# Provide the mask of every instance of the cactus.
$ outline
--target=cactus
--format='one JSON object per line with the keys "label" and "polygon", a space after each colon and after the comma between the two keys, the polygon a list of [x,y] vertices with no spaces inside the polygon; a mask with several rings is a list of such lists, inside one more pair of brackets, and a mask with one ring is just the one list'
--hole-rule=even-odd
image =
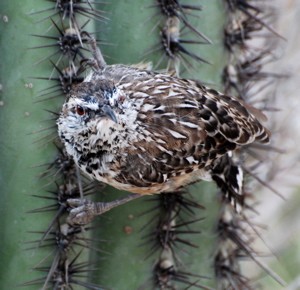
{"label": "cactus", "polygon": [[[59,216],[60,224],[55,220],[53,211],[48,212],[39,209],[49,206],[49,198],[34,198],[27,195],[49,196],[49,192],[58,192],[63,181],[52,182],[58,176],[51,171],[48,178],[37,178],[45,169],[34,165],[51,163],[54,168],[59,152],[50,137],[37,142],[36,140],[46,135],[43,131],[36,134],[31,133],[54,125],[56,115],[60,110],[64,95],[54,99],[55,93],[46,95],[46,100],[32,104],[36,100],[36,96],[46,94],[48,91],[38,92],[49,87],[54,83],[41,78],[57,78],[62,71],[62,67],[74,63],[69,59],[40,61],[56,52],[58,47],[47,47],[31,50],[26,48],[44,46],[50,43],[43,35],[59,35],[69,22],[67,15],[61,14],[55,8],[55,1],[41,1],[34,3],[23,0],[22,5],[14,6],[11,1],[0,3],[2,22],[0,27],[2,56],[0,81],[2,85],[1,100],[1,126],[2,154],[0,163],[2,196],[0,208],[4,233],[0,243],[4,253],[2,259],[1,284],[5,290],[19,284],[28,288],[52,285],[54,269],[50,267],[58,267],[59,262],[53,262],[53,255],[62,256],[55,247],[44,247],[47,239],[54,238],[51,234],[44,234],[46,229],[52,232],[64,224],[65,215]],[[70,254],[70,260],[76,259],[76,263],[90,259],[89,269],[97,268],[96,274],[84,274],[98,276],[90,279],[77,280],[76,275],[69,276],[75,280],[65,287],[77,284],[78,289],[88,288],[97,289],[95,285],[117,289],[133,289],[157,287],[163,289],[168,285],[181,289],[189,286],[207,289],[220,287],[214,276],[213,262],[216,239],[215,230],[221,207],[215,186],[209,183],[203,182],[188,188],[192,195],[184,194],[179,201],[187,205],[191,199],[195,203],[186,207],[195,213],[190,215],[188,210],[184,212],[184,205],[180,210],[180,220],[176,220],[174,232],[178,232],[173,246],[163,250],[155,241],[158,229],[153,216],[160,217],[169,214],[161,205],[163,197],[144,197],[114,209],[94,221],[95,229],[83,233],[86,241],[92,236],[96,241],[85,247],[75,246],[75,256]],[[226,65],[229,52],[224,51],[223,30],[226,20],[222,1],[203,2],[203,11],[193,11],[192,7],[188,7],[193,13],[199,14],[200,18],[187,17],[189,23],[204,35],[187,28],[188,34],[181,37],[185,39],[195,39],[206,44],[184,44],[190,52],[184,55],[195,67],[184,71],[184,61],[170,63],[168,57],[160,58],[165,51],[161,48],[152,54],[147,53],[155,43],[160,43],[163,29],[169,16],[162,15],[158,7],[146,8],[144,2],[131,1],[112,1],[108,4],[95,4],[90,1],[78,1],[79,5],[86,7],[85,14],[92,19],[86,27],[84,18],[78,13],[72,27],[80,31],[81,25],[90,33],[99,30],[97,37],[101,42],[106,42],[112,45],[102,45],[101,49],[108,63],[136,64],[140,62],[158,64],[157,69],[174,69],[181,77],[197,79],[215,89],[222,90],[222,70]],[[126,194],[106,186],[101,194],[94,195],[96,200],[111,201]],[[167,261],[174,269],[173,276],[156,267],[159,261]],[[38,240],[33,245],[34,251],[19,251],[27,247],[22,242]],[[25,282],[40,278],[38,286],[28,286]],[[35,266],[44,267],[45,273],[29,270]],[[46,18],[56,12],[53,23],[49,18],[35,24],[38,19]],[[28,15],[48,8],[54,8],[50,12]],[[176,250],[178,261],[174,262],[174,255],[169,252],[171,248]],[[28,214],[23,213],[34,209],[44,212]],[[101,260],[95,267],[92,263],[96,256]],[[90,5],[97,9],[109,12],[104,14],[91,9]],[[76,242],[84,243],[78,237],[82,235],[81,231],[75,238]],[[188,27],[185,18],[179,25]],[[97,256],[92,248],[101,250]],[[45,131],[55,133],[55,128]],[[72,178],[77,177],[76,172],[72,172]],[[39,79],[29,79],[30,75]],[[44,109],[54,113],[49,115]],[[35,38],[29,34],[40,35]],[[157,12],[158,17],[151,17]],[[51,27],[51,34],[47,31]],[[53,220],[53,227],[49,227]]]}
{"label": "cactus", "polygon": [[[46,254],[41,248],[32,259],[32,251],[22,251],[25,247],[24,242],[32,239],[39,239],[37,235],[32,234],[32,238],[27,231],[38,230],[44,230],[49,223],[50,215],[47,213],[37,216],[25,214],[25,212],[49,203],[45,200],[34,199],[28,195],[39,193],[38,189],[46,183],[36,178],[42,171],[38,168],[29,169],[29,167],[46,162],[55,158],[56,151],[50,143],[37,150],[39,144],[33,143],[39,136],[30,134],[31,133],[49,126],[49,122],[40,122],[45,119],[45,108],[55,111],[59,109],[60,104],[51,101],[33,105],[38,90],[43,89],[43,85],[28,78],[34,75],[47,76],[52,67],[51,63],[44,63],[37,67],[32,66],[37,60],[37,56],[25,49],[33,45],[38,45],[38,41],[29,36],[36,30],[33,19],[28,14],[35,9],[29,1],[25,1],[16,5],[9,1],[0,3],[1,17],[1,77],[1,83],[3,88],[1,94],[1,145],[2,149],[1,158],[1,222],[3,231],[1,235],[1,248],[3,252],[1,263],[1,287],[8,289],[19,283],[36,278],[38,273],[30,271]],[[42,24],[38,27],[42,30],[46,29],[47,25]]]}

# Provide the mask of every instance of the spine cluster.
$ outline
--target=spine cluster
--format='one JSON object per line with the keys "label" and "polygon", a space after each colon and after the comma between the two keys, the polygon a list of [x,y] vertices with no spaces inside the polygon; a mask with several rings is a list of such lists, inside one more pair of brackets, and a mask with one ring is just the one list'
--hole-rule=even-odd
{"label": "spine cluster", "polygon": [[[142,238],[147,240],[141,245],[151,247],[145,252],[144,259],[146,260],[151,257],[156,257],[152,275],[142,288],[177,289],[181,287],[187,288],[191,287],[209,289],[201,280],[207,280],[206,276],[199,273],[192,273],[185,261],[190,259],[199,246],[192,242],[196,237],[201,240],[200,233],[202,233],[194,228],[199,227],[199,222],[204,219],[199,217],[199,210],[204,209],[204,207],[197,203],[187,188],[173,193],[160,194],[155,198],[150,199],[157,204],[145,213],[155,212],[144,228],[153,227],[148,235]],[[160,52],[161,56],[158,61],[154,66],[154,70],[162,69],[168,73],[180,77],[181,73],[186,71],[191,74],[195,68],[193,63],[197,62],[209,64],[209,61],[194,53],[188,48],[193,45],[211,44],[211,41],[191,23],[190,18],[198,18],[201,11],[202,7],[198,5],[183,4],[177,1],[156,0],[150,8],[157,9],[151,18],[158,19],[151,32],[158,31],[160,40],[148,50],[144,56],[153,53]],[[184,39],[186,34],[193,39]]]}
{"label": "spine cluster", "polygon": [[[164,68],[168,73],[174,73],[179,77],[181,70],[180,65],[183,65],[184,69],[189,72],[194,68],[193,62],[197,62],[210,63],[200,56],[194,53],[189,49],[190,45],[205,44],[211,44],[210,40],[194,26],[191,23],[188,16],[199,17],[199,13],[202,9],[202,7],[198,5],[194,5],[182,4],[178,1],[158,1],[150,7],[157,9],[153,16],[157,21],[153,29],[159,26],[159,31],[160,41],[152,46],[145,55],[159,51],[161,52],[161,57],[154,67],[155,70]],[[184,36],[192,34],[193,39],[185,39]]]}
{"label": "spine cluster", "polygon": [[[228,60],[223,70],[223,84],[225,93],[232,95],[241,100],[254,105],[262,111],[267,111],[271,106],[266,89],[281,75],[264,72],[264,65],[275,60],[273,50],[279,36],[270,25],[274,20],[274,10],[266,3],[270,1],[231,1],[223,0],[227,16],[224,28],[223,39],[224,47],[228,56]],[[256,213],[255,208],[256,203],[255,192],[259,183],[272,190],[271,186],[256,175],[266,164],[267,159],[263,156],[262,152],[273,148],[268,145],[254,145],[247,146],[236,153],[233,158],[243,171],[244,177],[243,196],[245,205],[239,215],[230,203],[222,196],[221,201],[221,208],[217,228],[218,237],[214,264],[217,283],[219,289],[256,289],[257,283],[241,272],[241,261],[252,260],[276,280],[281,283],[280,278],[263,264],[260,259],[261,254],[254,248],[253,243],[260,235],[262,228],[255,224],[252,220]]]}
{"label": "spine cluster", "polygon": [[198,210],[205,209],[199,204],[191,199],[192,197],[188,198],[188,191],[178,191],[178,192],[162,194],[148,201],[155,202],[156,206],[147,211],[145,214],[153,213],[152,217],[147,219],[149,220],[143,229],[151,227],[152,229],[148,235],[142,237],[144,241],[141,245],[150,247],[145,253],[143,257],[146,260],[151,257],[156,257],[152,277],[143,285],[143,289],[154,287],[161,289],[177,289],[178,285],[185,285],[184,287],[192,286],[207,289],[199,281],[199,280],[208,278],[197,273],[191,273],[186,266],[183,259],[192,253],[189,249],[196,249],[199,247],[191,242],[191,236],[200,234],[201,232],[193,228],[204,218],[197,218]]}
{"label": "spine cluster", "polygon": [[[19,286],[42,285],[42,289],[72,289],[76,285],[89,289],[104,289],[100,286],[87,281],[89,277],[102,275],[96,266],[98,259],[82,262],[87,250],[102,251],[91,244],[101,242],[90,238],[90,231],[93,227],[74,227],[65,222],[67,214],[71,209],[66,200],[102,192],[105,185],[88,180],[81,176],[73,161],[66,153],[57,137],[55,121],[59,112],[49,111],[51,118],[47,121],[52,124],[41,132],[50,132],[36,141],[42,145],[53,143],[57,153],[55,160],[37,166],[46,168],[40,177],[46,182],[47,195],[38,194],[33,197],[47,200],[49,205],[31,210],[33,214],[48,212],[54,213],[46,231],[34,230],[30,233],[40,237],[28,242],[30,249],[35,251],[41,248],[49,249],[49,253],[34,269],[43,273],[39,279],[26,282]],[[189,270],[189,266],[185,259],[194,263],[206,263],[208,268],[212,266],[206,261],[195,261],[190,258],[199,246],[194,243],[195,237],[201,241],[200,231],[195,229],[204,218],[199,218],[199,211],[205,209],[197,202],[186,188],[173,193],[163,194],[150,198],[154,205],[142,215],[151,216],[144,228],[151,229],[149,234],[143,236],[143,247],[149,247],[142,258],[148,261],[150,257],[155,259],[151,276],[140,288],[179,289],[198,288],[209,289],[207,277]],[[273,11],[268,7],[264,7],[256,1],[239,1],[223,0],[227,17],[224,29],[223,44],[228,56],[228,61],[223,71],[224,92],[266,110],[270,108],[265,94],[260,93],[279,75],[263,72],[263,66],[273,59],[272,44],[266,45],[265,35],[279,37],[271,27]],[[52,68],[48,77],[34,77],[52,84],[38,93],[37,102],[46,101],[65,97],[73,86],[83,81],[86,61],[90,56],[87,33],[93,35],[89,28],[92,23],[104,23],[108,21],[107,14],[96,8],[102,4],[91,1],[48,0],[50,7],[32,14],[32,18],[43,15],[37,22],[49,21],[49,30],[42,34],[33,34],[44,44],[31,49],[53,50],[35,63],[51,62]],[[259,253],[253,249],[253,242],[259,235],[260,228],[251,221],[250,213],[255,213],[255,200],[252,179],[257,180],[272,189],[268,183],[261,180],[256,173],[265,160],[257,150],[268,150],[272,148],[265,145],[251,145],[240,151],[233,157],[236,163],[243,169],[246,180],[243,193],[244,209],[239,214],[222,192],[220,196],[221,203],[217,226],[217,241],[214,256],[214,268],[218,289],[254,289],[257,285],[241,273],[240,261],[249,257],[276,279],[281,280],[259,260]],[[191,23],[202,13],[202,7],[198,5],[182,4],[175,0],[155,0],[149,8],[156,9],[152,17],[157,20],[151,33],[158,32],[160,41],[150,48],[142,57],[148,57],[153,53],[161,52],[160,57],[154,67],[155,71],[163,69],[168,73],[179,76],[185,71],[193,75],[194,63],[210,64],[209,60],[192,51],[192,47],[211,44],[210,40]],[[131,233],[131,227],[126,227],[127,234]],[[97,44],[105,44],[99,40]]]}
{"label": "spine cluster", "polygon": [[[71,209],[66,200],[73,198],[79,198],[101,192],[105,186],[97,182],[92,182],[81,175],[72,158],[68,156],[57,135],[55,122],[59,112],[49,112],[52,116],[47,122],[53,123],[49,127],[33,133],[49,132],[35,142],[41,143],[40,148],[51,142],[57,153],[56,158],[48,163],[35,166],[46,168],[40,176],[40,180],[45,180],[46,184],[40,190],[47,190],[48,194],[33,195],[33,197],[47,200],[48,205],[28,211],[35,214],[49,212],[53,213],[53,217],[45,231],[30,231],[31,234],[40,235],[40,238],[25,243],[35,246],[27,248],[36,251],[41,248],[49,249],[49,254],[33,268],[43,273],[41,278],[23,283],[18,286],[42,285],[42,289],[72,289],[76,285],[89,289],[100,289],[101,286],[88,282],[93,272],[98,270],[95,265],[100,261],[96,259],[84,261],[88,256],[89,250],[102,252],[99,248],[95,248],[91,243],[96,241],[90,238],[90,230],[94,227],[86,227],[72,226],[66,223],[66,217]],[[81,1],[51,0],[51,6],[44,10],[35,12],[30,15],[43,15],[44,17],[36,22],[36,24],[46,20],[49,24],[49,29],[41,35],[34,34],[33,37],[38,37],[43,45],[30,48],[48,51],[51,48],[51,53],[35,63],[36,66],[45,61],[52,63],[53,70],[49,72],[49,77],[33,77],[36,79],[43,80],[51,85],[39,92],[36,103],[56,99],[57,103],[62,103],[63,99],[73,86],[83,81],[86,60],[91,56],[87,44],[87,29],[90,29],[90,22],[105,22],[109,20],[104,16],[104,12],[95,8],[96,2],[92,1]],[[98,278],[98,272],[93,276]]]}

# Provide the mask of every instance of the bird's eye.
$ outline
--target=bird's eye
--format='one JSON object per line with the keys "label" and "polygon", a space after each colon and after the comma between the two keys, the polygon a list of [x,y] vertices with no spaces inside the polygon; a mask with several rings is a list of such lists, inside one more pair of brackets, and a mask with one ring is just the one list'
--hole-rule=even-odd
{"label": "bird's eye", "polygon": [[76,108],[77,114],[80,115],[84,115],[85,114],[85,110],[83,109],[84,108],[78,105]]}

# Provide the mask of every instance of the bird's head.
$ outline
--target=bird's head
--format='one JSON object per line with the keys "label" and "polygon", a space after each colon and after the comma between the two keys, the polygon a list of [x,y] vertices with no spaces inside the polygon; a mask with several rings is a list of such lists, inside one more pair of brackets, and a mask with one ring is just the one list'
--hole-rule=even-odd
{"label": "bird's head", "polygon": [[107,80],[95,80],[97,81],[84,82],[74,87],[70,92],[63,107],[59,118],[57,122],[58,126],[58,132],[61,139],[65,144],[69,154],[73,156],[74,145],[81,150],[85,147],[92,146],[96,141],[98,142],[109,133],[109,129],[119,122],[118,121],[115,111],[117,107],[117,91],[113,83]]}

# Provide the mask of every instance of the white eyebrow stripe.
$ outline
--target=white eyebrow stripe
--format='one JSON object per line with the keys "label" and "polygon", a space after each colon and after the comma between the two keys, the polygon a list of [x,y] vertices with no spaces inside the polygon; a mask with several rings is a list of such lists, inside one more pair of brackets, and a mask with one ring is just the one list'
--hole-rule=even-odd
{"label": "white eyebrow stripe", "polygon": [[95,111],[98,110],[99,110],[99,104],[94,102],[86,102],[85,100],[81,99],[75,99],[74,101],[74,105],[76,105],[86,107],[90,109]]}

